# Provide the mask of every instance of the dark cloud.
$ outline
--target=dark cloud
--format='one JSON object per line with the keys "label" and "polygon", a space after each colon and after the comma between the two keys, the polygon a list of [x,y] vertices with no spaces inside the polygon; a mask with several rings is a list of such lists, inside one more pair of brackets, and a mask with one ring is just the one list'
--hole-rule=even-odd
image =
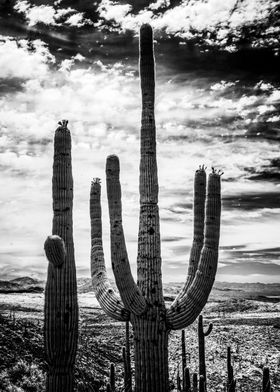
{"label": "dark cloud", "polygon": [[247,244],[243,244],[241,245],[234,245],[220,246],[219,249],[222,250],[230,250],[228,251],[239,249],[244,249],[246,245]]}
{"label": "dark cloud", "polygon": [[[280,65],[280,56],[275,56],[275,44],[270,47],[266,47],[265,40],[261,33],[271,26],[277,26],[277,16],[280,12],[279,7],[274,5],[269,19],[256,23],[247,23],[240,29],[227,36],[227,43],[223,43],[224,46],[234,44],[239,50],[233,53],[221,49],[221,43],[217,37],[219,30],[224,27],[217,25],[215,29],[211,28],[198,31],[191,29],[191,39],[183,39],[177,35],[181,32],[166,33],[165,29],[155,32],[155,37],[160,44],[156,46],[156,53],[161,63],[178,71],[206,71],[208,75],[216,75],[218,71],[224,79],[229,80],[233,75],[242,77],[242,73],[247,72],[247,78],[254,78],[255,74],[264,74],[271,75],[277,73]],[[80,53],[88,59],[101,59],[106,62],[119,59],[123,61],[127,58],[136,65],[138,54],[138,41],[135,37],[135,33],[131,31],[121,32],[116,23],[100,17],[98,10],[100,0],[93,2],[88,0],[84,1],[63,1],[55,7],[52,1],[40,1],[40,5],[49,5],[58,10],[70,7],[81,13],[93,23],[102,21],[102,25],[98,28],[92,25],[86,25],[80,28],[65,25],[61,26],[50,26],[40,23],[34,26],[28,26],[23,15],[15,11],[13,7],[14,3],[2,0],[0,7],[0,33],[33,40],[39,38],[49,44],[51,52],[59,59]],[[135,15],[155,2],[143,0],[113,3],[122,5],[129,3],[132,7],[131,13]],[[177,1],[172,1],[153,11],[154,15],[163,14],[167,11],[176,7],[183,2]],[[251,44],[256,41],[262,42],[263,47],[255,47]],[[274,37],[273,33],[269,42],[277,42]],[[30,4],[38,6],[38,2],[30,1]],[[181,45],[183,40],[186,45]],[[238,12],[238,8],[232,12]]]}
{"label": "dark cloud", "polygon": [[[246,132],[246,137],[250,138],[259,139],[263,138],[268,140],[279,141],[280,139],[280,120],[278,121],[272,122],[268,122],[260,118],[257,122],[249,124],[248,128]],[[272,113],[271,111],[270,115],[278,115],[280,110],[276,109]]]}
{"label": "dark cloud", "polygon": [[228,264],[230,265],[234,263],[235,264],[241,259],[245,261],[252,260],[262,260],[265,264],[267,260],[267,264],[268,263],[272,260],[280,260],[280,247],[274,247],[276,248],[260,249],[253,250],[239,249],[234,248],[232,249],[226,249],[228,256],[229,261],[222,261],[223,264]]}
{"label": "dark cloud", "polygon": [[[222,204],[224,209],[229,210],[236,210],[234,209],[243,210],[247,210],[245,211],[260,209],[269,208],[271,209],[276,208],[280,208],[280,192],[264,192],[256,193],[258,192],[250,194],[230,195],[222,195]],[[184,215],[189,210],[193,208],[192,203],[176,203],[171,207],[167,209],[175,214],[180,215]]]}
{"label": "dark cloud", "polygon": [[[248,173],[246,177],[250,180],[259,181],[269,181],[279,183],[280,177],[280,170],[279,172],[280,164],[280,160],[279,158],[275,158],[270,160],[269,164],[263,165],[260,167],[247,167],[243,169]],[[280,207],[279,201],[279,197],[278,200],[278,206]],[[280,128],[278,132],[280,135]]]}
{"label": "dark cloud", "polygon": [[227,265],[218,269],[219,274],[236,275],[243,275],[243,276],[255,274],[264,275],[269,275],[280,274],[280,265],[279,265],[272,263],[263,263],[256,261],[243,261],[245,262],[236,263],[229,265]]}
{"label": "dark cloud", "polygon": [[225,209],[232,209],[247,210],[245,211],[251,210],[267,208],[280,208],[280,192],[262,192],[258,193],[247,194],[233,195],[228,195],[222,196],[222,204]]}
{"label": "dark cloud", "polygon": [[20,80],[19,78],[7,79],[8,78],[2,79],[0,77],[0,96],[3,95],[12,94],[16,92],[23,91],[24,88],[23,85],[24,80]]}
{"label": "dark cloud", "polygon": [[168,236],[163,236],[162,238],[161,236],[161,241],[164,242],[175,242],[180,241],[185,239],[184,237]]}

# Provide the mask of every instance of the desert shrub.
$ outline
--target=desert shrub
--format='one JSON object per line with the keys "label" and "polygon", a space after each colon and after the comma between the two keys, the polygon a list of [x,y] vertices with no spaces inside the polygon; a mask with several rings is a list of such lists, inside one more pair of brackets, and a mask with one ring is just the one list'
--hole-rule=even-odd
{"label": "desert shrub", "polygon": [[213,310],[220,312],[229,313],[242,312],[249,311],[253,311],[258,309],[258,305],[252,301],[250,301],[243,299],[230,299],[232,300],[225,301],[221,303],[217,306]]}
{"label": "desert shrub", "polygon": [[35,364],[30,364],[24,360],[20,359],[15,365],[4,371],[0,372],[0,390],[4,392],[37,392],[41,391],[44,387],[44,375],[41,369]]}

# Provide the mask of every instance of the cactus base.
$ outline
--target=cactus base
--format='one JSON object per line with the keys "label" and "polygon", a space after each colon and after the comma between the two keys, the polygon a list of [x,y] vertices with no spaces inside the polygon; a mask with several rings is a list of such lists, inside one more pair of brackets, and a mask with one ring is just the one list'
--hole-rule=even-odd
{"label": "cactus base", "polygon": [[169,390],[168,371],[168,330],[158,322],[152,322],[142,318],[132,321],[134,336],[135,360],[135,392],[166,392]]}
{"label": "cactus base", "polygon": [[61,372],[53,371],[55,372],[50,371],[47,377],[46,388],[46,392],[73,392],[74,390],[74,384],[73,369],[68,372]]}

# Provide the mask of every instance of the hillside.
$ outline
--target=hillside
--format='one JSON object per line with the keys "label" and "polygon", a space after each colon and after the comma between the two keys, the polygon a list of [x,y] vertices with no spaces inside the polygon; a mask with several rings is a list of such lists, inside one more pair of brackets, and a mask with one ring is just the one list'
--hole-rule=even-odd
{"label": "hillside", "polygon": [[[241,298],[265,300],[266,296],[271,297],[275,297],[275,301],[280,300],[280,283],[267,284],[261,283],[234,283],[222,282],[216,281],[210,295],[210,300],[214,301],[220,299],[221,297],[232,298]],[[0,280],[0,294],[11,293],[39,293],[44,291],[45,281],[34,279],[30,277],[22,277],[10,280]],[[170,300],[176,297],[183,285],[181,282],[172,282],[163,284],[165,296]],[[77,279],[78,294],[89,293],[93,291],[91,278],[82,277]],[[115,282],[112,279],[111,283],[114,288],[116,288]]]}

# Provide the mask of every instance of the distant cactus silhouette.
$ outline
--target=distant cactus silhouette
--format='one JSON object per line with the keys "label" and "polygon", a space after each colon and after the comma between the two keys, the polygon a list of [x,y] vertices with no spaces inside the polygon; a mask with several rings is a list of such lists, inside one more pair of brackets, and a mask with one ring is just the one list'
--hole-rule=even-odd
{"label": "distant cactus silhouette", "polygon": [[114,392],[115,392],[116,389],[115,384],[115,366],[112,362],[110,365],[110,383],[109,381],[111,391]]}
{"label": "distant cactus silhouette", "polygon": [[123,352],[124,372],[124,388],[125,392],[132,392],[132,373],[131,364],[130,343],[130,332],[129,323],[127,320],[126,325],[126,344],[124,348],[123,346]]}
{"label": "distant cactus silhouette", "polygon": [[269,369],[268,367],[264,367],[263,370],[263,377],[262,388],[263,392],[273,392],[273,390],[271,386],[270,378],[270,374]]}
{"label": "distant cactus silhouette", "polygon": [[232,364],[231,363],[231,347],[227,347],[227,371],[228,375],[227,388],[227,392],[235,392],[236,388],[236,380],[234,379],[233,368]]}
{"label": "distant cactus silhouette", "polygon": [[56,131],[54,141],[54,155],[52,184],[53,202],[53,220],[52,235],[48,237],[45,243],[45,251],[49,262],[47,280],[45,292],[44,325],[44,340],[48,369],[46,387],[46,392],[72,392],[74,388],[73,372],[77,348],[78,332],[78,314],[76,272],[75,266],[72,221],[73,189],[73,184],[71,162],[71,137],[70,132],[67,128],[67,121],[62,121]]}
{"label": "distant cactus silhouette", "polygon": [[206,392],[206,384],[205,379],[203,375],[200,375],[199,380],[199,392]]}
{"label": "distant cactus silhouette", "polygon": [[182,361],[182,391],[185,392],[190,392],[191,385],[190,382],[190,375],[189,370],[186,365],[187,365],[186,354],[185,334],[185,330],[183,329],[181,332],[181,341]]}
{"label": "distant cactus silhouette", "polygon": [[184,381],[183,383],[184,387],[183,392],[191,392],[191,388],[190,375],[189,369],[190,368],[186,367],[184,369]]}
{"label": "distant cactus silhouette", "polygon": [[194,236],[189,265],[188,276],[184,287],[169,309],[166,309],[163,296],[161,270],[161,256],[158,203],[158,184],[156,154],[156,134],[154,112],[154,91],[155,85],[154,72],[153,33],[150,25],[142,25],[140,32],[140,70],[142,97],[141,146],[140,173],[140,211],[137,266],[137,285],[132,276],[127,254],[122,224],[121,190],[119,176],[119,161],[117,156],[112,155],[107,158],[106,171],[111,233],[111,261],[120,297],[113,290],[107,277],[103,253],[100,196],[101,184],[97,181],[92,182],[90,198],[91,233],[91,271],[94,290],[101,306],[107,314],[118,320],[127,321],[129,318],[133,328],[134,340],[135,374],[135,392],[167,392],[169,388],[168,371],[168,337],[170,329],[183,329],[195,320],[205,305],[214,282],[217,267],[221,204],[220,195],[220,173],[215,170],[209,175],[206,204],[206,174],[203,166],[196,172],[194,190]]}
{"label": "distant cactus silhouette", "polygon": [[194,373],[193,376],[193,388],[192,392],[198,392],[198,378],[197,373]]}
{"label": "distant cactus silhouette", "polygon": [[211,322],[209,325],[206,331],[204,332],[203,320],[203,316],[201,315],[200,314],[198,321],[198,336],[199,356],[199,375],[204,377],[205,382],[205,386],[207,381],[206,376],[206,371],[205,352],[205,337],[209,336],[213,328],[213,324]]}
{"label": "distant cactus silhouette", "polygon": [[179,369],[177,372],[176,381],[177,391],[182,391],[181,382],[180,373]]}
{"label": "distant cactus silhouette", "polygon": [[185,331],[184,328],[181,332],[181,342],[182,360],[182,376],[183,392],[185,392],[186,388],[186,381],[184,376],[185,376],[186,361],[186,353],[185,336]]}

